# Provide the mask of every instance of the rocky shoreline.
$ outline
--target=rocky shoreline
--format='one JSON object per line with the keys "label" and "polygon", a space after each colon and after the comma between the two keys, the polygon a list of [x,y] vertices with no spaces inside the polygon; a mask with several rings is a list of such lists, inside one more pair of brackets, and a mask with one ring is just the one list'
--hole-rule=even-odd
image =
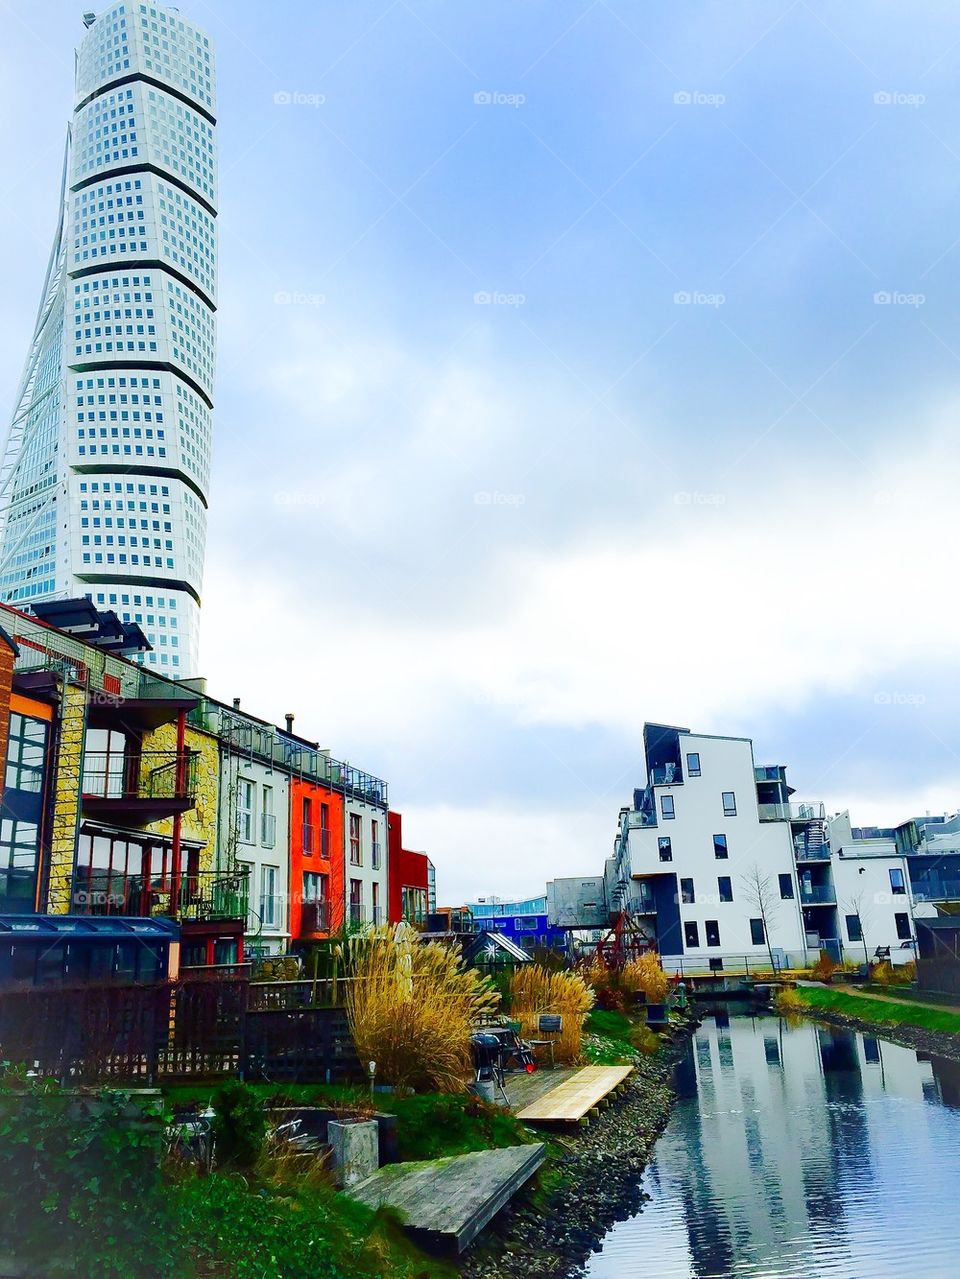
{"label": "rocky shoreline", "polygon": [[893,1043],[918,1051],[960,1062],[960,1036],[947,1032],[933,1031],[901,1024],[868,1022],[843,1013],[810,1007],[804,1014],[829,1024],[885,1039]]}
{"label": "rocky shoreline", "polygon": [[599,1241],[613,1225],[637,1213],[644,1198],[639,1183],[655,1143],[666,1124],[674,1104],[673,1068],[695,1022],[674,1031],[674,1039],[653,1056],[636,1056],[636,1069],[623,1095],[587,1127],[557,1140],[564,1152],[547,1170],[551,1180],[545,1196],[522,1196],[500,1214],[458,1264],[464,1279],[571,1279],[581,1273]]}

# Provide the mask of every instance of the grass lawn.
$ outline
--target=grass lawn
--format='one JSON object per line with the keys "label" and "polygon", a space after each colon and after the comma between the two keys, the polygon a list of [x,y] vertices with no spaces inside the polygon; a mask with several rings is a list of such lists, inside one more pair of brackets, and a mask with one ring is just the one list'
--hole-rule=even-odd
{"label": "grass lawn", "polygon": [[608,1065],[629,1063],[637,1052],[652,1053],[657,1050],[660,1040],[655,1032],[647,1030],[645,1024],[617,1010],[594,1009],[587,1018],[584,1029],[587,1035],[595,1037],[597,1041],[585,1044],[584,1055],[589,1064]]}
{"label": "grass lawn", "polygon": [[897,1002],[882,1001],[848,994],[828,988],[804,986],[797,988],[796,992],[803,1002],[814,1008],[842,1013],[873,1024],[887,1024],[908,1025],[933,1031],[960,1034],[960,1014],[923,1007],[909,1001]]}

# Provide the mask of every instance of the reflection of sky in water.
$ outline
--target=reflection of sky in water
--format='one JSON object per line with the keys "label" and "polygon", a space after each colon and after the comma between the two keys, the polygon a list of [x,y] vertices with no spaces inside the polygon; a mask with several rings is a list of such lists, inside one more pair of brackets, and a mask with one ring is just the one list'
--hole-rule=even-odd
{"label": "reflection of sky in water", "polygon": [[804,1022],[792,1028],[774,1018],[731,1017],[729,1025],[705,1020],[677,1070],[679,1100],[643,1182],[651,1200],[640,1215],[614,1228],[587,1269],[588,1279],[721,1279],[725,1276],[806,1279],[959,1279],[960,1267],[960,1063],[918,1059],[917,1053],[872,1037]]}

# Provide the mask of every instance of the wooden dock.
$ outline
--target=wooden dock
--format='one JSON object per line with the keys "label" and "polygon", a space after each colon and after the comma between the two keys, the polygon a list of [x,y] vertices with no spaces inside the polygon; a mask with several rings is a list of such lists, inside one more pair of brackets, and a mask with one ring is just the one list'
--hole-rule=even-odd
{"label": "wooden dock", "polygon": [[586,1121],[592,1112],[597,1112],[611,1094],[620,1089],[633,1070],[630,1066],[595,1066],[582,1068],[518,1111],[517,1118],[524,1122],[544,1124],[574,1124]]}
{"label": "wooden dock", "polygon": [[545,1146],[540,1143],[426,1161],[388,1165],[349,1191],[350,1195],[373,1208],[386,1204],[400,1213],[407,1231],[421,1242],[435,1248],[462,1252],[483,1228],[540,1166],[545,1156]]}

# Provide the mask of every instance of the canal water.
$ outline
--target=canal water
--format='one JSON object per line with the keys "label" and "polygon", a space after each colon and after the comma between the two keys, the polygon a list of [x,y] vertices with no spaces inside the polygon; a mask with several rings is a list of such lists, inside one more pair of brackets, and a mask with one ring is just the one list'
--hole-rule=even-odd
{"label": "canal water", "polygon": [[960,1279],[960,1063],[927,1057],[875,1037],[804,1021],[792,1026],[780,1018],[717,1014],[703,1021],[678,1067],[679,1099],[642,1181],[648,1200],[639,1214],[613,1228],[586,1269],[589,1279],[721,1279],[744,1276],[787,1279]]}

